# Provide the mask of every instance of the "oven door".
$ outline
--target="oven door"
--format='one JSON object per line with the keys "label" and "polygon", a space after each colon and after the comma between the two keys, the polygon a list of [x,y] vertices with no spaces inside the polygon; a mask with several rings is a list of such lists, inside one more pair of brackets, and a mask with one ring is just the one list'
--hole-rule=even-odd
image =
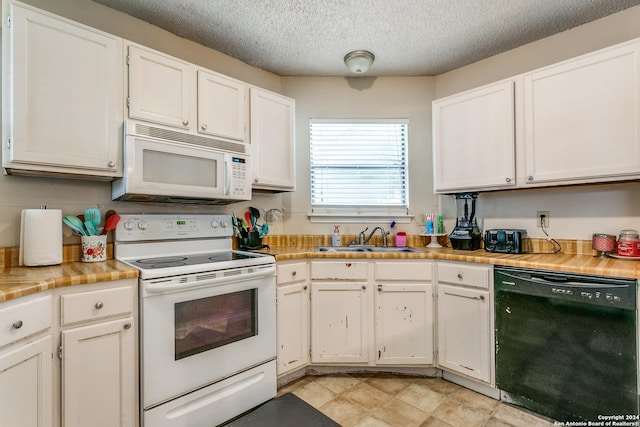
{"label": "oven door", "polygon": [[276,358],[276,309],[275,266],[269,265],[248,269],[227,270],[223,273],[210,273],[213,278],[206,280],[206,274],[201,274],[198,281],[168,285],[161,279],[148,280],[141,283],[142,298],[141,303],[141,363],[143,408],[147,409]]}

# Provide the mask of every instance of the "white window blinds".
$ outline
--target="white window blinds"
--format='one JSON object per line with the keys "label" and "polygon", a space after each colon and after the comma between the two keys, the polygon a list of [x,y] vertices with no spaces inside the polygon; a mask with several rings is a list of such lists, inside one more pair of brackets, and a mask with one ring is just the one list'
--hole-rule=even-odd
{"label": "white window blinds", "polygon": [[408,120],[347,121],[335,120],[312,120],[310,124],[311,168],[311,201],[312,209],[336,207],[408,208],[407,134]]}

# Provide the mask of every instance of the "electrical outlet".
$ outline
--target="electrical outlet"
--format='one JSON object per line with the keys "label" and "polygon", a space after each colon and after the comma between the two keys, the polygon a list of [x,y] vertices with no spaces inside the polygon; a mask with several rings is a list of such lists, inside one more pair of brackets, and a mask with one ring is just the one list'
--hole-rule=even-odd
{"label": "electrical outlet", "polygon": [[549,211],[537,211],[537,227],[538,227],[542,228],[543,224],[543,217],[544,219],[544,227],[549,229],[550,223]]}

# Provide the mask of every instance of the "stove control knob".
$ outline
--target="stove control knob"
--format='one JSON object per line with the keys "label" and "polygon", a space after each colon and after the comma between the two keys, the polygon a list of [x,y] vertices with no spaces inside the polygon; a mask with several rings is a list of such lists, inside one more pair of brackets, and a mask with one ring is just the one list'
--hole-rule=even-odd
{"label": "stove control knob", "polygon": [[217,228],[219,224],[217,220],[212,220],[211,223],[211,227],[215,229]]}
{"label": "stove control knob", "polygon": [[222,220],[220,221],[220,225],[222,228],[226,228],[228,224],[226,220]]}
{"label": "stove control knob", "polygon": [[129,220],[128,220],[124,222],[123,226],[125,230],[132,230],[133,228],[133,221]]}
{"label": "stove control knob", "polygon": [[140,220],[138,224],[138,228],[141,230],[146,230],[148,228],[148,224],[143,220]]}

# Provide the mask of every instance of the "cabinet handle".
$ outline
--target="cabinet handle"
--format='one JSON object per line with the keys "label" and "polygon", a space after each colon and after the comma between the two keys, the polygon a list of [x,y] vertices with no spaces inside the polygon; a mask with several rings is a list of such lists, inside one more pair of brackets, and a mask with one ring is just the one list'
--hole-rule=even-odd
{"label": "cabinet handle", "polygon": [[511,183],[512,179],[511,181],[511,178],[507,177],[506,180],[507,183]]}
{"label": "cabinet handle", "polygon": [[12,326],[15,329],[20,329],[23,325],[23,321],[19,320],[17,321],[15,321]]}
{"label": "cabinet handle", "polygon": [[124,324],[124,329],[126,330],[130,329],[132,325],[130,325],[132,324],[128,322]]}
{"label": "cabinet handle", "polygon": [[527,177],[528,182],[529,181],[533,181],[534,179],[534,177],[530,175],[530,176]]}
{"label": "cabinet handle", "polygon": [[95,304],[95,308],[98,309],[104,308],[102,307],[104,306],[102,302],[98,302]]}
{"label": "cabinet handle", "polygon": [[115,167],[115,162],[113,161],[109,161],[108,163],[108,167]]}
{"label": "cabinet handle", "polygon": [[185,127],[186,126],[189,124],[189,121],[185,119],[185,121],[184,119],[182,123]]}
{"label": "cabinet handle", "polygon": [[207,125],[205,124],[204,123],[201,127],[202,130],[206,130],[207,129]]}

